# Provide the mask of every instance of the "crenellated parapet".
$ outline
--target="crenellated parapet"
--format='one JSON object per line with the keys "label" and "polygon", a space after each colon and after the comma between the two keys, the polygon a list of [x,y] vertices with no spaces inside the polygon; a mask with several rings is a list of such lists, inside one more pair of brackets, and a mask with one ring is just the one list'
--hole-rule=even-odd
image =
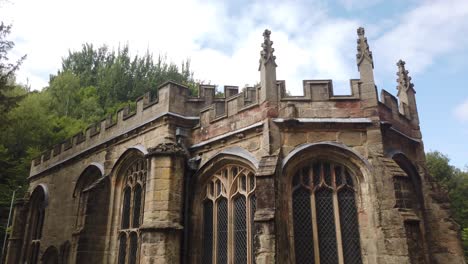
{"label": "crenellated parapet", "polygon": [[285,120],[307,118],[320,120],[353,118],[369,120],[375,124],[380,121],[392,124],[412,137],[420,138],[414,88],[403,61],[398,61],[398,99],[382,89],[381,100],[379,103],[373,73],[373,56],[363,29],[359,27],[357,45],[357,63],[360,79],[350,79],[350,95],[335,95],[332,80],[303,80],[303,96],[290,96],[286,90],[286,82],[276,79],[276,64],[270,30],[264,30],[259,63],[260,83],[253,87],[246,87],[241,90],[236,86],[224,86],[224,93],[222,97],[216,95],[216,85],[199,84],[197,96],[191,96],[189,90],[186,86],[169,81],[161,85],[155,94],[147,93],[137,99],[135,103],[121,108],[114,114],[110,115],[43,153],[32,162],[31,175],[33,176],[59,163],[101,146],[124,138],[155,123],[159,119],[169,115],[187,121],[193,128],[191,134],[193,144],[261,122],[268,118]]}
{"label": "crenellated parapet", "polygon": [[398,68],[397,77],[397,88],[398,92],[396,97],[387,91],[382,89],[381,94],[381,100],[379,110],[382,122],[392,126],[399,131],[412,138],[420,140],[421,136],[419,125],[419,120],[416,103],[414,85],[411,81],[411,77],[407,74],[410,73],[406,70],[404,61],[400,60],[396,64]]}
{"label": "crenellated parapet", "polygon": [[199,126],[204,127],[209,126],[210,124],[226,118],[231,117],[241,112],[251,108],[258,105],[259,91],[260,87],[245,87],[239,94],[238,87],[234,86],[224,86],[224,97],[213,98],[212,104],[206,106],[200,110],[200,121]]}

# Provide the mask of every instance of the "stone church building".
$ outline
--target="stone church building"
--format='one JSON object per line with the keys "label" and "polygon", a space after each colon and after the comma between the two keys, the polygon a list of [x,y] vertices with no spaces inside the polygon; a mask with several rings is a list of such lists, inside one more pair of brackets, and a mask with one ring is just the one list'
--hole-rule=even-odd
{"label": "stone church building", "polygon": [[137,100],[135,110],[127,107],[49,150],[32,162],[27,195],[15,205],[12,234],[8,242],[7,263],[109,263],[124,264],[147,263],[240,264],[327,264],[430,264],[465,263],[458,225],[451,219],[448,197],[428,174],[420,128],[414,88],[403,61],[397,63],[397,97],[382,89],[379,100],[373,74],[373,57],[362,28],[358,28],[357,55],[359,78],[350,80],[350,95],[335,95],[331,80],[303,80],[304,96],[290,96],[286,91],[285,81],[277,80],[275,58],[269,31],[265,29],[259,65],[260,84],[240,90],[233,86],[224,86],[224,97],[215,97],[215,86],[200,84],[198,97],[190,96],[188,87],[169,81],[160,86],[157,95],[146,94]]}

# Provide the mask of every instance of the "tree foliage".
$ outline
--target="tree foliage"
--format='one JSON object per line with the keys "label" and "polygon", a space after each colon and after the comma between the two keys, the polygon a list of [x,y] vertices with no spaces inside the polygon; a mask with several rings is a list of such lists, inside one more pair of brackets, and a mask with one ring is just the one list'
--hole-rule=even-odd
{"label": "tree foliage", "polygon": [[11,41],[6,39],[10,33],[11,29],[11,25],[6,25],[2,22],[0,22],[0,122],[4,121],[1,117],[7,112],[16,105],[17,101],[22,97],[18,96],[13,96],[11,93],[15,86],[14,82],[15,78],[15,73],[18,69],[22,62],[26,56],[24,56],[14,63],[10,62],[8,56],[8,52],[14,47],[14,43]]}
{"label": "tree foliage", "polygon": [[468,260],[468,171],[463,171],[451,165],[449,157],[437,151],[426,153],[427,166],[430,173],[447,191],[451,202],[451,207],[454,219],[458,222],[461,227],[465,256]]}
{"label": "tree foliage", "polygon": [[167,61],[166,56],[158,56],[155,60],[149,52],[141,56],[130,56],[129,46],[120,47],[115,51],[105,46],[95,48],[90,44],[84,44],[81,50],[72,52],[62,59],[61,69],[55,74],[50,76],[49,85],[41,90],[31,92],[28,88],[15,83],[15,74],[25,57],[11,64],[6,57],[15,44],[7,38],[11,28],[1,23],[0,28],[0,195],[0,237],[3,238],[12,192],[20,186],[25,186],[16,197],[22,197],[27,186],[27,182],[31,161],[43,151],[84,129],[90,124],[100,120],[110,113],[114,113],[124,105],[133,104],[135,99],[149,91],[155,93],[159,85],[168,80],[173,80],[193,88],[196,86],[192,78],[189,61],[184,61],[180,67]]}

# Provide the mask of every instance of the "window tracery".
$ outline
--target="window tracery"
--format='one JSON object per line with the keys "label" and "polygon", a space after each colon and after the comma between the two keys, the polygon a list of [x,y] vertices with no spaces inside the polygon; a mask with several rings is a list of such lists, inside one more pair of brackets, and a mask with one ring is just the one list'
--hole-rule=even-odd
{"label": "window tracery", "polygon": [[253,219],[256,207],[255,189],[256,185],[254,173],[246,167],[238,165],[226,165],[211,176],[206,185],[204,191],[205,193],[203,202],[202,263],[213,264],[240,263],[254,263],[253,240]]}
{"label": "window tracery", "polygon": [[128,167],[124,174],[124,181],[122,190],[121,213],[121,219],[119,231],[118,256],[118,263],[123,264],[127,263],[131,264],[138,263],[139,253],[139,247],[140,243],[139,238],[139,228],[142,222],[143,216],[144,192],[147,173],[147,160],[140,158],[132,162]]}
{"label": "window tracery", "polygon": [[316,161],[297,170],[292,179],[292,228],[294,247],[295,263],[338,264],[362,264],[356,202],[356,191],[354,179],[349,169],[341,165],[325,161]]}

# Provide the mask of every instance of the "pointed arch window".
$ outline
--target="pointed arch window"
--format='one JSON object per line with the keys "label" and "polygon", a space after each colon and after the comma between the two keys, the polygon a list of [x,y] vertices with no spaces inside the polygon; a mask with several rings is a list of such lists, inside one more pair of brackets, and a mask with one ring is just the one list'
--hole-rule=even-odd
{"label": "pointed arch window", "polygon": [[327,264],[362,264],[358,222],[355,194],[356,192],[354,178],[345,166],[325,161],[316,161],[297,170],[292,179],[292,229],[294,248],[295,263],[300,264],[304,263]]}
{"label": "pointed arch window", "polygon": [[211,264],[225,264],[229,263],[250,264],[254,264],[253,239],[253,219],[256,207],[255,189],[256,185],[254,173],[246,167],[238,165],[226,165],[215,173],[208,181],[204,188],[203,213],[202,254],[202,263]]}
{"label": "pointed arch window", "polygon": [[86,212],[87,208],[88,198],[89,193],[84,191],[89,187],[97,180],[102,177],[101,171],[95,166],[88,166],[85,170],[80,176],[77,181],[73,194],[73,198],[77,200],[77,208],[75,226],[75,230],[80,231],[83,227],[86,220],[86,216],[90,212]]}
{"label": "pointed arch window", "polygon": [[33,192],[30,199],[31,203],[30,202],[29,225],[29,230],[28,234],[29,238],[29,251],[27,255],[28,263],[38,263],[39,259],[40,249],[44,220],[45,216],[46,200],[46,195],[42,187],[37,187]]}
{"label": "pointed arch window", "polygon": [[140,243],[139,238],[139,228],[141,224],[143,216],[144,192],[147,173],[147,161],[142,158],[138,158],[130,164],[125,172],[124,181],[122,192],[121,220],[119,232],[118,255],[118,264],[133,264],[138,263]]}

